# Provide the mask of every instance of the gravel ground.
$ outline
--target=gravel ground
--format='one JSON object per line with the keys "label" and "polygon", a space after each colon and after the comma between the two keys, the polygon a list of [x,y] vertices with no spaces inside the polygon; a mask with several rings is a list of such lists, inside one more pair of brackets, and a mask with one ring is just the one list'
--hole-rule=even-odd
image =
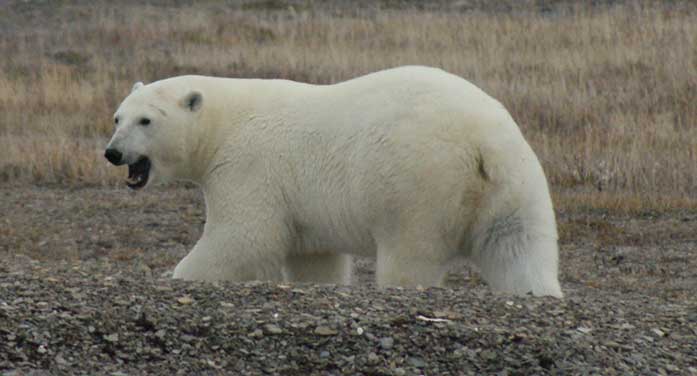
{"label": "gravel ground", "polygon": [[173,188],[134,193],[121,189],[13,188],[0,188],[0,322],[0,374],[16,375],[67,374],[273,374],[294,375],[327,374],[409,375],[424,374],[697,374],[697,213],[685,212],[628,217],[597,212],[560,213],[562,284],[566,297],[562,300],[550,298],[514,297],[492,293],[467,266],[458,266],[450,275],[448,288],[410,289],[377,289],[372,283],[373,259],[357,260],[357,282],[352,286],[252,283],[196,283],[170,280],[166,275],[199,237],[204,217],[200,194],[195,189]]}

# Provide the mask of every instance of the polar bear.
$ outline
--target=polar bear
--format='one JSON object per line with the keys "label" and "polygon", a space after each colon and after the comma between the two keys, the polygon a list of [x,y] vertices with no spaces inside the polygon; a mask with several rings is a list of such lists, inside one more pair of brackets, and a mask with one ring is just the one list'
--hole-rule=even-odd
{"label": "polar bear", "polygon": [[311,85],[292,81],[179,76],[144,85],[138,82],[114,114],[115,132],[104,154],[115,165],[128,164],[128,185],[135,190],[157,181],[186,180],[198,183],[204,192],[207,219],[201,239],[175,269],[173,277],[191,280],[252,280],[303,281],[349,284],[353,255],[377,256],[376,279],[378,286],[439,286],[452,262],[465,258],[476,264],[484,280],[495,290],[518,294],[562,296],[558,278],[558,250],[555,218],[546,179],[539,161],[504,106],[461,77],[433,68],[409,66],[382,71],[332,85]]}

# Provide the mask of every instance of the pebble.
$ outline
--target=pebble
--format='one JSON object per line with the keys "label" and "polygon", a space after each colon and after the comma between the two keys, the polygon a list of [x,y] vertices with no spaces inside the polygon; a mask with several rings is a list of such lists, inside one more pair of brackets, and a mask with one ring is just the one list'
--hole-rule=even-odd
{"label": "pebble", "polygon": [[332,336],[337,334],[338,332],[334,329],[330,328],[326,326],[319,326],[315,328],[314,333],[321,336]]}
{"label": "pebble", "polygon": [[427,365],[426,364],[424,360],[418,357],[409,357],[408,359],[408,363],[412,366],[418,368],[423,368]]}
{"label": "pebble", "polygon": [[54,359],[57,364],[62,365],[67,365],[70,363],[64,359],[59,353]]}
{"label": "pebble", "polygon": [[252,338],[262,338],[263,336],[263,331],[260,329],[255,329],[255,330],[249,333],[248,336]]}
{"label": "pebble", "polygon": [[118,342],[119,338],[119,337],[118,333],[112,333],[114,334],[106,335],[102,338],[108,342]]}
{"label": "pebble", "polygon": [[381,339],[380,340],[380,345],[382,349],[388,350],[392,349],[392,348],[394,344],[394,339],[391,337],[385,337]]}
{"label": "pebble", "polygon": [[368,364],[374,365],[378,363],[380,360],[380,358],[376,353],[372,352],[368,354],[367,360]]}
{"label": "pebble", "polygon": [[488,361],[492,361],[496,360],[497,356],[497,355],[494,351],[488,350],[484,350],[479,354],[482,359],[484,359]]}
{"label": "pebble", "polygon": [[651,331],[659,337],[661,337],[665,336],[665,333],[661,330],[657,328],[653,328]]}
{"label": "pebble", "polygon": [[189,296],[183,296],[179,298],[178,297],[177,301],[179,304],[184,305],[189,305],[193,303],[193,299]]}
{"label": "pebble", "polygon": [[283,331],[280,327],[274,324],[264,324],[263,329],[264,333],[271,335],[277,335],[282,333]]}
{"label": "pebble", "polygon": [[452,352],[452,356],[455,358],[460,358],[466,355],[468,351],[469,350],[465,347],[460,347]]}
{"label": "pebble", "polygon": [[679,368],[672,364],[668,364],[665,366],[666,370],[667,370],[671,372],[679,372],[680,370]]}

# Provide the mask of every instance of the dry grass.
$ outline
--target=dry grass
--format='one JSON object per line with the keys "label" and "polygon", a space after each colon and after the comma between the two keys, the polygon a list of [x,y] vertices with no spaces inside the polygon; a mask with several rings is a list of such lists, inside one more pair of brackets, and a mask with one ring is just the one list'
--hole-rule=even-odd
{"label": "dry grass", "polygon": [[216,3],[170,7],[122,3],[117,7],[105,3],[89,7],[52,2],[47,5],[18,4],[0,8],[0,182],[110,184],[123,180],[124,170],[109,167],[100,155],[111,130],[111,114],[135,80],[150,81],[178,74],[191,73],[227,76],[287,78],[318,83],[334,82],[383,68],[406,64],[434,65],[466,77],[503,102],[517,120],[545,167],[559,205],[565,208],[587,206],[629,211],[697,207],[697,7],[691,2],[636,3],[592,7],[559,5],[546,12],[531,9],[503,12],[482,8],[474,11],[397,9],[348,11],[340,7],[288,7],[281,1],[265,2],[269,10],[254,6],[230,7]]}

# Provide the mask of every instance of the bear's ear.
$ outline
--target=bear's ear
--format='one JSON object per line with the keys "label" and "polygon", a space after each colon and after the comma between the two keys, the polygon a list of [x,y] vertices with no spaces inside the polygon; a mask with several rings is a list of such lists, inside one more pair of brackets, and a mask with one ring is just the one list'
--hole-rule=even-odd
{"label": "bear's ear", "polygon": [[141,82],[139,81],[134,84],[131,90],[131,94],[132,93],[144,86],[143,82]]}
{"label": "bear's ear", "polygon": [[202,105],[203,97],[201,93],[197,91],[192,91],[183,98],[180,103],[181,107],[186,109],[192,112],[196,112],[200,109]]}

